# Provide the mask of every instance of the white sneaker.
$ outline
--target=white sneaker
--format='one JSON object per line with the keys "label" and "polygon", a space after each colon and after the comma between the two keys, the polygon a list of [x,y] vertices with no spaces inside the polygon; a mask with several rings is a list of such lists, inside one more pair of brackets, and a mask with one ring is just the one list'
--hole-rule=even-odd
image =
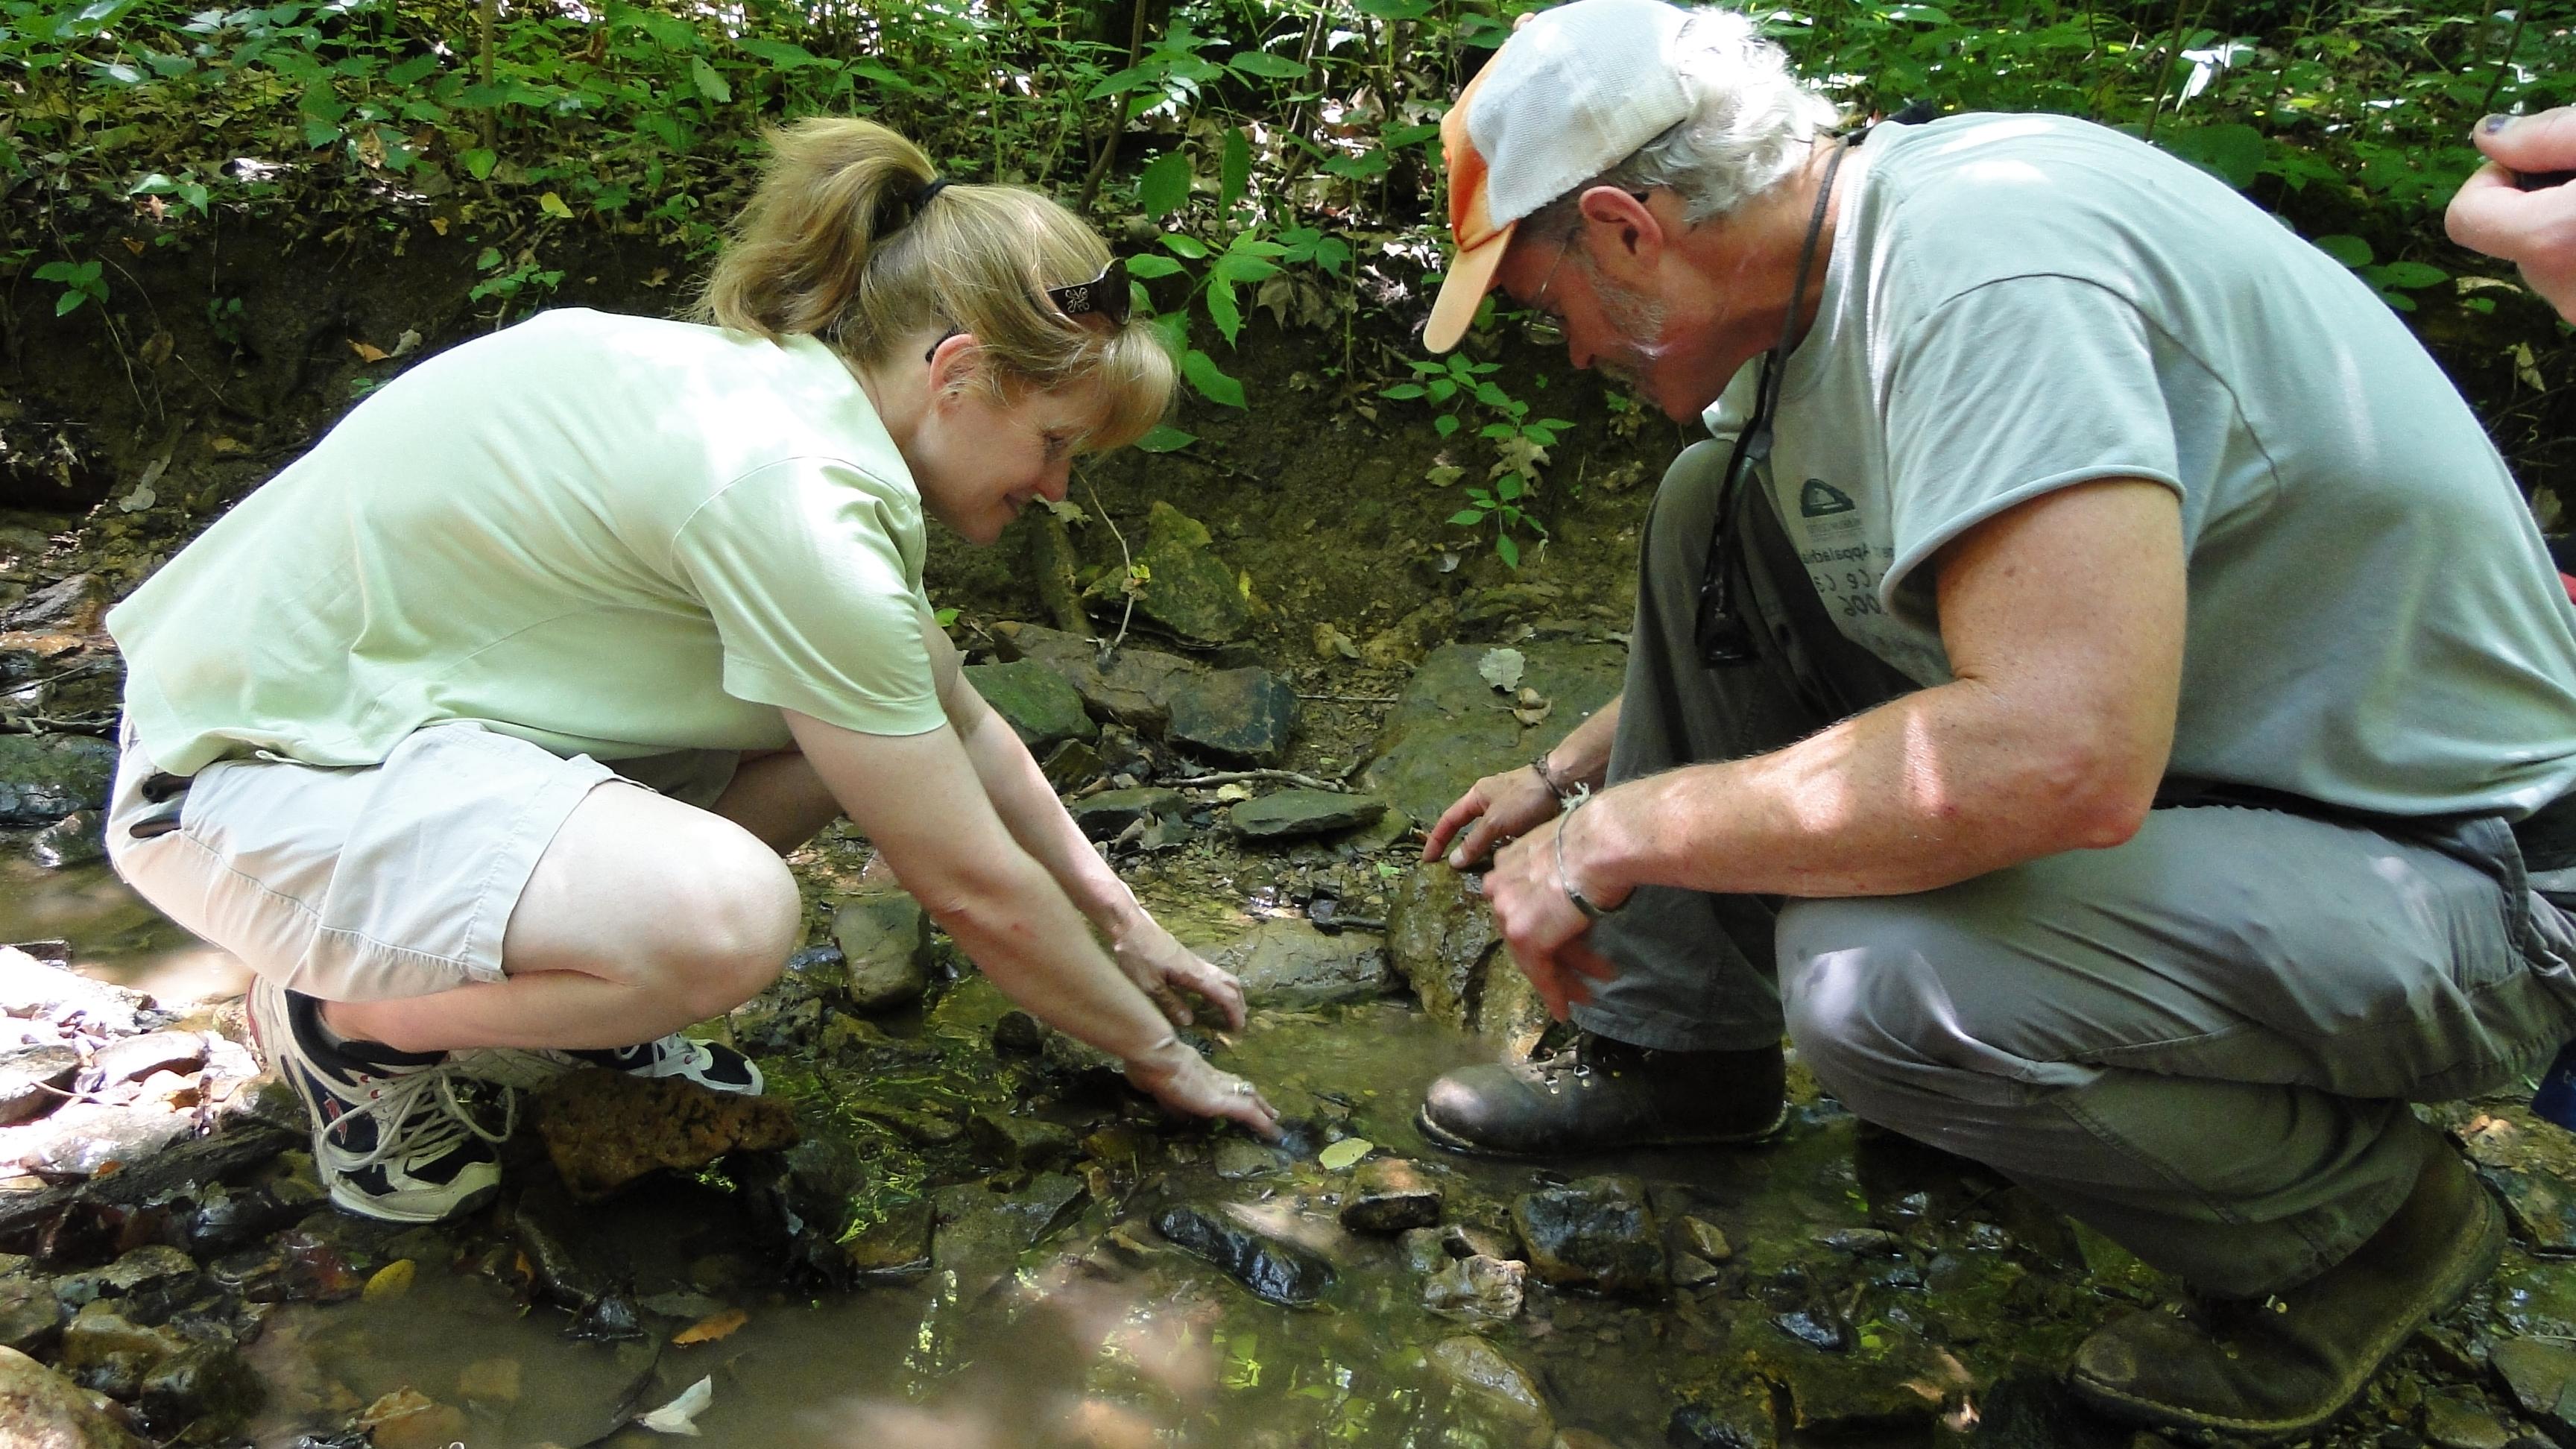
{"label": "white sneaker", "polygon": [[336,1206],[357,1215],[408,1223],[438,1222],[472,1211],[497,1196],[501,1168],[497,1148],[515,1122],[515,1095],[501,1091],[502,1127],[496,1132],[477,1122],[473,1109],[485,1103],[484,1089],[456,1074],[446,1053],[402,1053],[370,1043],[332,1046],[323,1035],[315,1000],[262,979],[249,992],[250,1020],[259,1049],[303,1102],[313,1120],[313,1147],[317,1168]]}

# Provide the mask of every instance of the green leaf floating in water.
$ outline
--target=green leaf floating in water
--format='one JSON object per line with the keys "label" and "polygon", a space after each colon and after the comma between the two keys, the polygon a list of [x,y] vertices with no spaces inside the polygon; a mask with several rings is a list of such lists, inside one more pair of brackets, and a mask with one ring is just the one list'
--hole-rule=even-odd
{"label": "green leaf floating in water", "polygon": [[1353,1137],[1340,1140],[1326,1146],[1318,1154],[1317,1161],[1325,1170],[1340,1171],[1352,1167],[1368,1155],[1374,1148],[1374,1144],[1365,1139]]}

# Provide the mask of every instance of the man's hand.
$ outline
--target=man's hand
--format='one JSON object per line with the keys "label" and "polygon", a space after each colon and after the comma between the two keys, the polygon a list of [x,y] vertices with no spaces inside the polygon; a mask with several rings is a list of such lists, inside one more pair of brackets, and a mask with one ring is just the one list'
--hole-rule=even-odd
{"label": "man's hand", "polygon": [[1277,1112],[1247,1079],[1215,1069],[1186,1044],[1170,1038],[1123,1065],[1128,1080],[1170,1110],[1183,1115],[1232,1119],[1266,1140],[1278,1137]]}
{"label": "man's hand", "polygon": [[1447,862],[1454,870],[1467,870],[1502,844],[1525,834],[1558,813],[1558,797],[1533,767],[1524,767],[1482,778],[1446,810],[1431,829],[1420,858],[1426,862],[1439,857],[1443,848],[1464,827],[1466,832],[1449,853]]}
{"label": "man's hand", "polygon": [[1112,959],[1175,1025],[1187,1026],[1195,1020],[1182,994],[1194,995],[1216,1010],[1228,1030],[1241,1029],[1245,1019],[1245,1002],[1237,979],[1185,947],[1149,915],[1139,909],[1132,924],[1112,944]]}
{"label": "man's hand", "polygon": [[2490,160],[2453,197],[2445,217],[2448,234],[2459,244],[2518,264],[2526,282],[2565,317],[2576,322],[2576,181],[2524,192],[2516,185],[2516,176],[2576,170],[2576,108],[2563,108],[2515,119],[2492,131],[2483,122],[2473,133],[2473,141]]}
{"label": "man's hand", "polygon": [[[1557,837],[1578,817],[1572,814],[1544,824],[1498,853],[1482,887],[1508,948],[1556,1020],[1566,1020],[1571,1006],[1590,1000],[1589,981],[1608,981],[1617,968],[1585,939],[1591,924],[1574,905],[1557,870]],[[1579,830],[1566,843],[1565,865],[1568,877],[1597,907],[1615,907],[1630,892],[1584,872],[1579,840],[1588,832]],[[1585,807],[1584,816],[1608,808],[1615,796],[1598,798]]]}

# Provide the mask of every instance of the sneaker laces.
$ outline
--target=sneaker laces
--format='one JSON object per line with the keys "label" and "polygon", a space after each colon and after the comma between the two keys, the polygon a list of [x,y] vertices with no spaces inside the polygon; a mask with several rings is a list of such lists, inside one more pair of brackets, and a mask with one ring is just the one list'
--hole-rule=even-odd
{"label": "sneaker laces", "polygon": [[[516,1126],[517,1096],[515,1090],[502,1086],[503,1127],[496,1133],[479,1124],[466,1104],[469,1096],[457,1091],[455,1074],[443,1065],[380,1080],[386,1083],[375,1096],[346,1110],[325,1129],[325,1136],[339,1132],[353,1120],[371,1115],[377,1122],[377,1145],[347,1165],[350,1171],[376,1165],[393,1156],[454,1150],[470,1136],[497,1145],[507,1140]],[[435,1101],[423,1100],[435,1091]]]}

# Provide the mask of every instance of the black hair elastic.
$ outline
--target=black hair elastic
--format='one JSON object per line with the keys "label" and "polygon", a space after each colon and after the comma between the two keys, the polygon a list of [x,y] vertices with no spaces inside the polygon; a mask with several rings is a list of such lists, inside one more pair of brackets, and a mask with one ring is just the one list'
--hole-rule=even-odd
{"label": "black hair elastic", "polygon": [[924,184],[913,196],[910,203],[915,216],[930,203],[935,196],[950,185],[949,179],[935,176],[932,180]]}

